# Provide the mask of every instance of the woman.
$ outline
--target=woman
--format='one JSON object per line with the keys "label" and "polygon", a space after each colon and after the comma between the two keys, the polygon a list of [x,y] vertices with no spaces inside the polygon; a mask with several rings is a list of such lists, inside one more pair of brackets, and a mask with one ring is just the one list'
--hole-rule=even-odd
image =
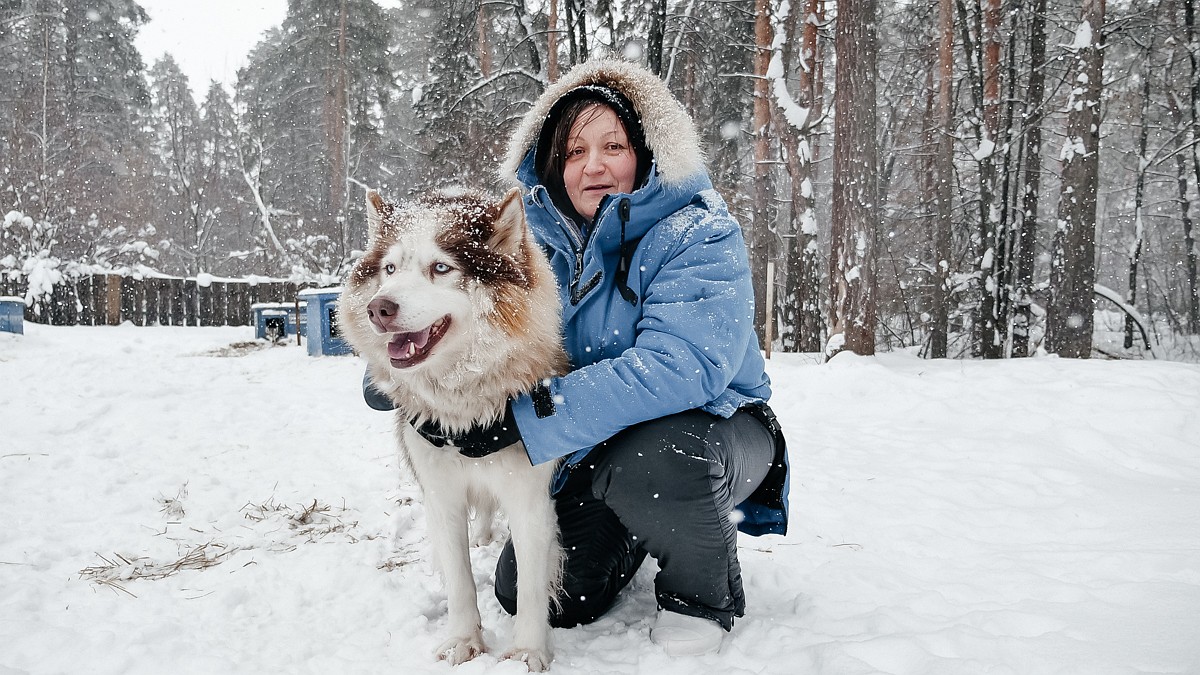
{"label": "woman", "polygon": [[[547,253],[560,285],[566,349],[575,370],[510,403],[505,422],[452,439],[465,453],[475,457],[513,442],[512,421],[533,464],[565,459],[554,488],[565,559],[562,605],[552,612],[556,627],[591,622],[606,612],[648,553],[659,562],[655,588],[660,610],[650,637],[672,654],[699,654],[716,650],[745,604],[736,549],[737,528],[754,535],[786,530],[786,455],[782,437],[766,402],[771,392],[755,333],[751,277],[741,229],[710,184],[692,121],[661,80],[642,68],[617,60],[595,60],[578,66],[539,97],[512,138],[504,169],[506,177],[527,188],[526,213],[531,229]],[[518,576],[511,540],[499,557],[495,593],[506,610],[515,614]]]}

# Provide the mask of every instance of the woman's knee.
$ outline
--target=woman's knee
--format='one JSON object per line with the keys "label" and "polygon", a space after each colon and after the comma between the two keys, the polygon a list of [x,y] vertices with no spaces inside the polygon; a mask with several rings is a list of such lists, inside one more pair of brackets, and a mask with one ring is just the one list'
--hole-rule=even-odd
{"label": "woman's knee", "polygon": [[[576,561],[574,565],[568,564],[560,593],[551,603],[550,622],[553,627],[566,628],[592,623],[610,609],[620,591],[628,582],[646,555],[644,551],[627,549],[621,550],[610,550],[603,560]],[[518,573],[514,549],[510,539],[502,551],[497,563],[495,575],[495,596],[504,610],[513,616],[518,612],[517,597]]]}
{"label": "woman's knee", "polygon": [[624,431],[604,443],[593,481],[593,494],[616,510],[631,503],[639,508],[652,508],[693,497],[698,493],[711,494],[713,483],[724,476],[725,466],[721,453],[709,445],[710,432],[717,418],[703,411],[693,410],[639,424]]}

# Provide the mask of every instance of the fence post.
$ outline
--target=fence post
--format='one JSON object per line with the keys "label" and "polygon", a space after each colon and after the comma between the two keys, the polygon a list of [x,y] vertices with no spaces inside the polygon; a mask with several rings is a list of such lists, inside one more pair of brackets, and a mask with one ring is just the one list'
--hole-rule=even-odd
{"label": "fence post", "polygon": [[250,308],[249,293],[250,288],[248,282],[242,281],[237,284],[239,291],[239,296],[238,325],[250,325],[251,320],[249,306]]}
{"label": "fence post", "polygon": [[79,325],[91,325],[93,321],[93,300],[94,296],[93,287],[93,274],[79,277],[76,288],[79,301],[80,307],[77,319]]}
{"label": "fence post", "polygon": [[195,279],[185,279],[183,282],[183,292],[182,294],[185,318],[184,319],[184,325],[191,326],[197,326],[197,304],[198,288]]}
{"label": "fence post", "polygon": [[159,305],[158,282],[157,278],[147,276],[143,279],[145,318],[144,325],[151,326],[158,323]]}
{"label": "fence post", "polygon": [[114,274],[105,274],[105,325],[119,325],[121,317],[121,302],[122,296],[121,292],[122,282],[122,276]]}
{"label": "fence post", "polygon": [[173,278],[168,280],[168,292],[171,298],[170,319],[170,324],[174,326],[183,326],[185,319],[185,299],[183,293],[183,286],[184,280],[181,278]]}
{"label": "fence post", "polygon": [[54,284],[46,304],[46,318],[49,325],[59,326],[66,325],[66,307],[67,285],[64,283]]}
{"label": "fence post", "polygon": [[165,278],[155,279],[156,283],[155,294],[157,298],[157,309],[156,320],[158,324],[162,326],[169,325],[170,315],[170,308],[169,279]]}

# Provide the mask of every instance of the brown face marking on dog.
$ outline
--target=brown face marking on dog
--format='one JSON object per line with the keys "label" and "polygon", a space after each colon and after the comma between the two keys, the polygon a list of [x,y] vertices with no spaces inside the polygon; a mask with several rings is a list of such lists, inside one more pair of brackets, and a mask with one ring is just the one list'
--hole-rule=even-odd
{"label": "brown face marking on dog", "polygon": [[527,289],[536,286],[538,279],[537,271],[531,266],[525,272],[525,278],[528,285],[524,287],[506,284],[499,287],[496,294],[495,305],[494,323],[499,326],[508,334],[514,336],[525,334],[529,329],[528,321],[531,314],[527,310],[530,300]]}
{"label": "brown face marking on dog", "polygon": [[384,254],[386,250],[386,246],[376,246],[369,250],[366,254],[357,264],[354,268],[349,278],[351,286],[359,286],[364,284],[378,273]]}
{"label": "brown face marking on dog", "polygon": [[495,302],[495,311],[491,318],[492,322],[510,335],[520,335],[527,331],[529,292],[538,282],[536,271],[530,263],[529,242],[524,240],[514,256],[496,251],[488,246],[496,231],[495,223],[500,216],[502,203],[472,195],[456,197],[438,197],[435,201],[449,210],[453,215],[452,224],[438,236],[437,244],[448,252],[465,275],[492,289]]}
{"label": "brown face marking on dog", "polygon": [[487,244],[494,232],[494,223],[500,212],[498,203],[473,195],[455,197],[439,196],[428,201],[445,209],[452,215],[450,225],[436,236],[436,244],[450,255],[464,275],[492,288],[500,289],[510,285],[525,289],[530,288],[531,283],[524,265],[514,257],[503,254],[489,248]]}
{"label": "brown face marking on dog", "polygon": [[400,227],[398,220],[399,212],[399,205],[384,198],[376,192],[370,191],[367,198],[379,217],[379,222],[372,234],[371,245],[363,257],[354,268],[349,278],[350,285],[356,287],[365,283],[377,274],[387,250],[396,241]]}

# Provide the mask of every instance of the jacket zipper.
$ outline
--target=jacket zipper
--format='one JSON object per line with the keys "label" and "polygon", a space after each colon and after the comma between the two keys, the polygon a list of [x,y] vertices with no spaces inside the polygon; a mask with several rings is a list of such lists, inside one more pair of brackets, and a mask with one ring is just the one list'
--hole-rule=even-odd
{"label": "jacket zipper", "polygon": [[597,206],[597,213],[601,215],[593,220],[586,240],[581,237],[577,227],[562,214],[550,198],[544,187],[540,188],[537,200],[548,207],[557,224],[566,233],[575,257],[575,264],[569,288],[572,305],[578,304],[587,293],[599,282],[602,272],[599,272],[580,287],[583,265],[584,252],[587,246],[592,240],[598,228],[596,224],[602,219],[611,202],[612,195],[606,195]]}

